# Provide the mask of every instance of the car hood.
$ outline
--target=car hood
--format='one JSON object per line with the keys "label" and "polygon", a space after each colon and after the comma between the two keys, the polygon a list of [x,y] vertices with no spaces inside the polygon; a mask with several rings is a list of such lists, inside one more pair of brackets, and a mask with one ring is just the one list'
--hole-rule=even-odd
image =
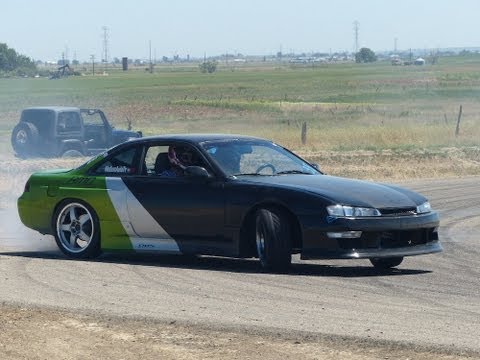
{"label": "car hood", "polygon": [[54,169],[42,170],[34,173],[36,174],[45,175],[62,174],[67,173],[71,171],[72,171],[71,167],[70,169]]}
{"label": "car hood", "polygon": [[332,202],[338,204],[365,207],[384,208],[413,208],[426,201],[426,198],[415,192],[399,187],[391,185],[324,175],[309,175],[294,174],[290,175],[268,176],[247,176],[239,177],[239,180],[247,182],[298,190],[315,194]]}

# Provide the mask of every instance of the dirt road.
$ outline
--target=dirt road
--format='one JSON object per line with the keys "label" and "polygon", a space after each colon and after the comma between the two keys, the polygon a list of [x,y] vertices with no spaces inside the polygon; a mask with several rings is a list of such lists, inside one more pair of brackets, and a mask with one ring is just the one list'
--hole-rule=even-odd
{"label": "dirt road", "polygon": [[27,230],[19,222],[13,205],[0,211],[0,301],[2,305],[0,319],[0,359],[82,359],[96,357],[108,359],[219,358],[396,359],[480,358],[480,256],[478,230],[480,226],[480,177],[470,177],[461,179],[425,180],[401,184],[426,194],[441,216],[440,235],[445,252],[439,254],[407,258],[399,268],[388,273],[378,273],[365,261],[295,261],[291,274],[269,274],[261,272],[256,261],[202,257],[197,259],[167,256],[129,256],[105,255],[97,261],[67,261],[56,248],[52,239]]}

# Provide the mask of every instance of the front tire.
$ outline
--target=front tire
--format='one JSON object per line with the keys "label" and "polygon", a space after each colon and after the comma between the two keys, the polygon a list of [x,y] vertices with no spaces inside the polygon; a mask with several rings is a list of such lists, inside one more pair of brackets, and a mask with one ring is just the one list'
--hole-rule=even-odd
{"label": "front tire", "polygon": [[82,201],[76,200],[64,200],[58,207],[55,213],[54,218],[55,239],[57,244],[61,251],[69,257],[79,259],[92,258],[97,257],[100,253],[100,230],[98,217],[93,209],[87,204]]}
{"label": "front tire", "polygon": [[392,257],[388,258],[371,258],[370,261],[372,264],[376,269],[385,270],[393,268],[401,264],[403,260],[403,257]]}
{"label": "front tire", "polygon": [[278,271],[285,271],[291,266],[291,227],[288,217],[281,211],[277,209],[269,209],[265,208],[257,211],[256,215],[255,230],[255,238],[258,257],[263,268],[267,270]]}

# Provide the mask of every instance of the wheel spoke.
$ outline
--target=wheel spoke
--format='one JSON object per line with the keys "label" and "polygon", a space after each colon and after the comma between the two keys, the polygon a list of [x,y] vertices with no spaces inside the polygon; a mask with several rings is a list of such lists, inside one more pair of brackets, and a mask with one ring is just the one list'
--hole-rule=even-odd
{"label": "wheel spoke", "polygon": [[78,235],[79,238],[84,241],[88,242],[90,240],[90,236],[87,234],[82,230]]}
{"label": "wheel spoke", "polygon": [[72,206],[70,209],[69,213],[70,215],[70,221],[72,222],[73,220],[77,220],[75,212],[75,207]]}
{"label": "wheel spoke", "polygon": [[88,214],[84,214],[79,217],[79,219],[80,225],[83,226],[86,222],[90,220],[90,216]]}
{"label": "wheel spoke", "polygon": [[63,231],[67,231],[70,232],[71,230],[71,224],[62,224],[61,226],[61,230]]}
{"label": "wheel spoke", "polygon": [[77,246],[76,245],[77,236],[72,233],[71,232],[70,239],[70,245],[71,249],[73,249]]}

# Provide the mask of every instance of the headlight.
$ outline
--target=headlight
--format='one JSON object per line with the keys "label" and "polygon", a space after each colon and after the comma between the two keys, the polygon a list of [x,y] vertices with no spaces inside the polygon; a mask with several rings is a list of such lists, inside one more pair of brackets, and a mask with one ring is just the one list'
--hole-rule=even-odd
{"label": "headlight", "polygon": [[431,212],[431,206],[429,202],[428,201],[424,203],[418,206],[417,205],[416,212],[417,214],[421,214]]}
{"label": "headlight", "polygon": [[341,205],[332,205],[327,207],[327,211],[330,216],[343,217],[370,217],[381,216],[380,211],[374,208],[370,208],[356,207]]}

